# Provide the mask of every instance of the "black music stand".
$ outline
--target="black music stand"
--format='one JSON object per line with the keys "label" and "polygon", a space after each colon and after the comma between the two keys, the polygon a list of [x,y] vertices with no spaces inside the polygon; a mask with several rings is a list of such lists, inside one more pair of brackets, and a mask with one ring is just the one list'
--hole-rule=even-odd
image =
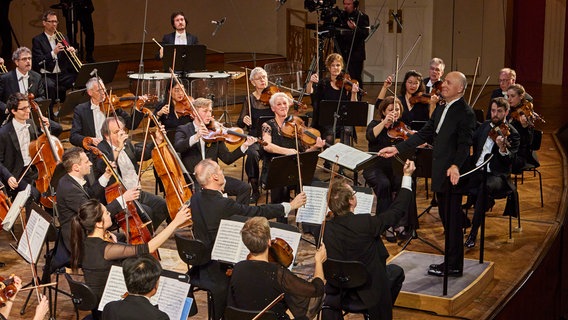
{"label": "black music stand", "polygon": [[[108,83],[112,82],[116,73],[119,64],[119,60],[112,60],[114,61],[109,61],[93,63],[87,63],[83,64],[78,74],[74,84],[74,88],[84,88],[89,79],[97,75],[104,83]],[[93,71],[96,69],[97,70],[94,74]]]}
{"label": "black music stand", "polygon": [[319,122],[320,126],[332,126],[336,117],[337,119],[337,126],[367,126],[368,102],[350,101],[322,100],[319,104]]}
{"label": "black music stand", "polygon": [[60,119],[72,113],[75,107],[79,104],[90,100],[90,96],[87,93],[86,89],[81,89],[79,90],[71,91],[67,93],[65,101],[60,109],[55,112],[55,116]]}
{"label": "black music stand", "polygon": [[194,71],[206,70],[206,45],[175,45],[167,44],[163,46],[163,56],[162,60],[164,72],[169,72],[169,70],[173,64],[174,48],[176,52],[175,72],[181,72],[186,73]]}
{"label": "black music stand", "polygon": [[[286,156],[281,156],[275,157],[271,160],[269,169],[267,175],[267,180],[265,188],[266,190],[282,187],[291,186],[295,186],[299,184],[297,161],[297,155],[288,155]],[[311,184],[315,171],[318,159],[318,151],[308,152],[300,153],[300,170],[302,177],[303,184]]]}

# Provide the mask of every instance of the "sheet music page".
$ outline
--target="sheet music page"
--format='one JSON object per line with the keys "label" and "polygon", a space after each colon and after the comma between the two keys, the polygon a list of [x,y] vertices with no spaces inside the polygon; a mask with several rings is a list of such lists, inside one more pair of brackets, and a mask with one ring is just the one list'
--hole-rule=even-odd
{"label": "sheet music page", "polygon": [[[245,259],[248,252],[247,248],[241,249],[245,246],[242,243],[240,232],[244,224],[243,222],[222,219],[220,223],[217,235],[211,255],[211,259],[234,263],[239,262],[244,253]],[[246,251],[246,253],[239,252],[241,251]]]}
{"label": "sheet music page", "polygon": [[30,195],[31,190],[31,186],[29,184],[25,190],[19,192],[13,202],[2,224],[5,231],[9,232],[13,226],[21,210],[24,206],[28,199]]}
{"label": "sheet music page", "polygon": [[327,188],[310,186],[303,186],[303,191],[305,192],[307,197],[307,201],[305,205],[297,210],[296,222],[305,222],[309,223],[320,224],[323,220],[325,212],[327,199]]}
{"label": "sheet music page", "polygon": [[339,155],[338,164],[349,169],[354,170],[357,166],[359,164],[372,157],[372,155],[341,143],[337,143],[322,152],[318,155],[319,157],[332,162],[336,162],[337,158],[335,157]]}
{"label": "sheet music page", "polygon": [[[150,300],[154,304],[158,304],[159,309],[164,312],[167,313],[170,319],[180,319],[187,295],[190,289],[190,284],[172,278],[161,276],[157,294]],[[153,301],[155,297],[157,301]]]}
{"label": "sheet music page", "polygon": [[127,292],[127,290],[121,266],[112,266],[108,276],[104,291],[99,304],[98,310],[102,311],[107,303],[114,301],[121,300],[122,295]]}
{"label": "sheet music page", "polygon": [[372,212],[374,196],[375,195],[362,192],[358,192],[356,195],[357,199],[357,206],[356,206],[354,214],[369,214]]}
{"label": "sheet music page", "polygon": [[[300,244],[301,235],[300,233],[273,227],[271,227],[271,235],[272,239],[276,238],[277,237],[282,239],[286,241],[290,246],[293,250],[294,260],[298,252],[299,242]],[[294,264],[292,263],[288,269],[290,269],[291,270]]]}
{"label": "sheet music page", "polygon": [[[36,210],[32,210],[24,231],[19,241],[17,251],[24,257],[28,263],[32,262],[36,263],[42,248],[49,226],[49,222],[42,217]],[[30,248],[28,247],[28,240]]]}

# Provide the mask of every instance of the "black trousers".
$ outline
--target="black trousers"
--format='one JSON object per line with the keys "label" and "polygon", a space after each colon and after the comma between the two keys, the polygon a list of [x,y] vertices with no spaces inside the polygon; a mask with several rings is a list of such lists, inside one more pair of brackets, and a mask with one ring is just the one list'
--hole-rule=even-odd
{"label": "black trousers", "polygon": [[464,256],[463,233],[463,218],[461,206],[462,200],[462,194],[460,193],[437,192],[438,205],[440,217],[441,217],[446,235],[445,249],[448,256],[448,261],[445,261],[451,269],[463,269]]}

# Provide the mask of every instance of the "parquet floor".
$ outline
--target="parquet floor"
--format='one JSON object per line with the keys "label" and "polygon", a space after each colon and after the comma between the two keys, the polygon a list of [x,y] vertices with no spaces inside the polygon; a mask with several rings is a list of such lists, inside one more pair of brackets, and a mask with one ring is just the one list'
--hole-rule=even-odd
{"label": "parquet floor", "polygon": [[[563,111],[561,101],[566,101],[566,95],[560,86],[525,86],[534,98],[537,110],[548,122],[540,128],[544,130],[542,147],[539,153],[543,182],[544,208],[540,207],[538,179],[525,174],[524,184],[519,184],[520,203],[522,222],[522,230],[513,233],[513,241],[508,240],[509,219],[501,215],[505,204],[504,200],[498,200],[492,212],[487,212],[485,260],[495,261],[495,278],[487,289],[469,305],[457,314],[457,318],[474,319],[486,319],[531,269],[554,234],[558,231],[559,223],[557,218],[559,205],[564,193],[564,170],[563,161],[551,134],[567,121],[568,113]],[[31,279],[31,272],[28,266],[7,244],[15,242],[8,232],[0,232],[0,260],[7,265],[0,269],[0,275],[6,277],[14,273],[23,278],[25,283]],[[420,235],[439,246],[443,247],[443,230],[437,214],[437,208],[434,208],[420,219]],[[302,241],[297,257],[298,264],[296,268],[300,274],[312,273],[313,267],[313,247]],[[415,310],[395,308],[394,319],[435,319],[448,318]],[[19,293],[10,319],[31,319],[37,302],[33,297],[27,312],[21,317],[18,312],[22,305],[26,295]],[[60,295],[57,313],[58,319],[74,319],[74,310],[70,299]],[[423,179],[418,179],[417,204],[420,213],[429,205],[431,199],[426,199]],[[415,238],[407,249],[422,252],[436,253],[430,247]],[[242,161],[237,160],[233,165],[225,165],[225,174],[240,178]],[[198,292],[197,301],[200,311],[193,319],[206,319],[205,296]],[[154,191],[154,176],[149,170],[143,178],[143,188],[148,191]],[[378,84],[368,85],[369,95],[368,101],[372,102],[378,90]],[[361,137],[356,147],[366,151],[366,141],[364,141],[364,128],[358,128]],[[242,79],[237,81],[235,92],[237,96],[242,96],[245,89]],[[476,259],[479,255],[478,246],[465,252],[467,258]],[[401,248],[395,244],[387,244],[391,256],[397,255]],[[234,106],[230,111],[232,119],[236,119],[241,106]],[[486,88],[479,101],[487,101],[492,88]],[[175,243],[171,238],[164,247],[175,250]],[[13,232],[19,237],[22,227],[17,223]],[[114,84],[115,88],[124,88],[129,86],[123,82]],[[325,178],[326,174],[320,169],[316,169],[316,175]],[[67,289],[67,283],[63,280],[60,287]],[[43,257],[38,266],[41,274]],[[363,319],[358,316],[351,316],[350,319]],[[85,316],[87,312],[81,312],[81,316]]]}

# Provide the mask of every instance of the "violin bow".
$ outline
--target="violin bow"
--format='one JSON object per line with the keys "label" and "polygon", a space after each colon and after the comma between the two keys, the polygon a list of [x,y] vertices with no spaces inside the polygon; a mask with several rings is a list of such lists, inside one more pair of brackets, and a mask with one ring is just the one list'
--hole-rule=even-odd
{"label": "violin bow", "polygon": [[332,165],[330,176],[329,186],[328,187],[326,203],[326,208],[324,212],[324,218],[321,224],[320,231],[320,233],[318,241],[316,245],[316,246],[318,250],[321,245],[323,241],[323,236],[325,231],[326,217],[329,207],[329,202],[331,198],[331,187],[333,183],[334,178],[336,174],[335,171],[336,166],[338,166],[339,157],[340,156],[336,154],[336,159],[334,163]]}
{"label": "violin bow", "polygon": [[[422,34],[419,34],[414,42],[412,47],[408,50],[400,63],[400,65],[397,61],[397,66],[395,66],[395,73],[393,74],[397,75],[399,73],[400,69],[402,69],[409,57],[412,53],[421,39],[422,39]],[[395,92],[393,92],[389,87],[389,91],[396,97],[396,88],[398,84],[397,80],[395,80]],[[394,78],[398,79],[398,76]],[[397,55],[397,60],[398,58],[398,53]]]}
{"label": "violin bow", "polygon": [[473,78],[470,92],[468,100],[468,105],[471,105],[471,101],[475,84],[476,79],[479,65],[480,61],[480,57],[478,56],[476,60],[476,64]]}
{"label": "violin bow", "polygon": [[250,95],[250,82],[248,74],[248,70],[249,70],[246,66],[245,69],[246,85],[247,91],[247,95],[248,109],[248,113],[249,117],[251,120],[251,127],[252,125],[252,111]]}
{"label": "violin bow", "polygon": [[299,150],[298,135],[298,127],[296,123],[292,121],[291,124],[293,124],[294,128],[295,137],[296,151],[296,157],[298,173],[298,177],[300,190],[301,193],[303,190],[303,185],[301,171],[300,154]]}
{"label": "violin bow", "polygon": [[281,293],[280,295],[275,298],[272,302],[259,312],[256,316],[251,319],[253,320],[257,320],[261,318],[263,314],[264,314],[268,311],[275,305],[279,302],[284,298],[284,293]]}
{"label": "violin bow", "polygon": [[[174,69],[175,71],[176,52],[177,49],[174,48],[172,66],[170,70],[171,70],[170,86],[169,91],[168,100],[167,100],[170,107],[174,107],[174,108],[176,107],[171,105],[173,104],[171,99],[172,95],[173,85],[174,80],[173,79],[175,76]],[[177,118],[179,118],[177,114],[174,109],[174,114],[175,114]],[[166,119],[168,116],[169,115],[166,115]]]}
{"label": "violin bow", "polygon": [[471,103],[471,107],[472,109],[478,100],[485,87],[488,82],[490,78],[490,76],[488,76],[485,81],[480,90],[476,96],[472,104]]}

